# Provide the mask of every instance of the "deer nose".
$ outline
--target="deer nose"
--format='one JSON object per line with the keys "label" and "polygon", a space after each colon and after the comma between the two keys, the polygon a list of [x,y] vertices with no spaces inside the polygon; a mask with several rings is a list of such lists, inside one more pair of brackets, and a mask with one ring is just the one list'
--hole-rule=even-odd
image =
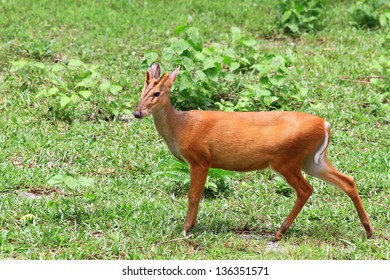
{"label": "deer nose", "polygon": [[134,117],[139,119],[143,117],[143,116],[142,112],[138,111],[135,111],[134,113]]}

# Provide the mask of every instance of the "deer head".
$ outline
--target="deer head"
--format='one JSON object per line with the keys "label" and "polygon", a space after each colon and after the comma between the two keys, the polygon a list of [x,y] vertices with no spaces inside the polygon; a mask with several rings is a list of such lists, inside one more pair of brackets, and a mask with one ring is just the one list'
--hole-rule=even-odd
{"label": "deer head", "polygon": [[154,113],[167,104],[169,104],[169,93],[171,89],[172,85],[176,78],[180,67],[179,65],[172,73],[165,73],[160,78],[160,67],[158,63],[154,63],[151,68],[146,71],[145,75],[145,79],[144,86],[142,92],[140,101],[134,113],[135,117],[140,119],[144,117]]}

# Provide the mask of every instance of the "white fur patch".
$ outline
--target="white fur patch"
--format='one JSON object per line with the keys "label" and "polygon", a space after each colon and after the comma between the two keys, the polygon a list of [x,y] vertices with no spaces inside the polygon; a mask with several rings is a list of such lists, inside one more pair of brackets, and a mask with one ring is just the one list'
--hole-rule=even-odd
{"label": "white fur patch", "polygon": [[327,122],[326,121],[324,125],[325,127],[325,134],[322,142],[320,146],[316,152],[314,156],[314,160],[316,164],[319,164],[320,159],[326,148],[328,144],[329,136],[328,129],[330,126],[331,125]]}

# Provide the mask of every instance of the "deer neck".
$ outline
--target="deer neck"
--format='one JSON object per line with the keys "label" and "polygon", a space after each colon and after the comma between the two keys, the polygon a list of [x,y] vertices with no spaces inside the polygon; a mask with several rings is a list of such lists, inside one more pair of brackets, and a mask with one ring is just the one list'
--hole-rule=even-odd
{"label": "deer neck", "polygon": [[171,151],[177,158],[182,159],[179,150],[177,143],[177,136],[180,130],[182,123],[184,112],[179,111],[174,108],[169,99],[164,106],[163,106],[153,114],[153,118],[155,126],[158,132],[163,138]]}

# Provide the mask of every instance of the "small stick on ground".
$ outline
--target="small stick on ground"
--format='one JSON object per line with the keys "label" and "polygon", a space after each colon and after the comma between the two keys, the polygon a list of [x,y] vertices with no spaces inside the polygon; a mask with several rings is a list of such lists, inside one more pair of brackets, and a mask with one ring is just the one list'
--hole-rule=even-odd
{"label": "small stick on ground", "polygon": [[143,248],[155,245],[160,245],[168,243],[178,242],[180,241],[187,240],[193,237],[193,234],[191,234],[185,237],[179,238],[177,238],[173,239],[164,241],[158,242],[157,241],[147,245],[143,246],[138,246],[134,248],[136,249],[143,249]]}
{"label": "small stick on ground", "polygon": [[355,82],[356,83],[366,84],[370,84],[370,79],[374,78],[379,79],[383,79],[383,76],[369,76],[365,77],[361,77],[357,79],[353,79],[345,77],[339,77],[339,80]]}
{"label": "small stick on ground", "polygon": [[187,240],[193,237],[193,234],[191,234],[185,237],[173,239],[159,242],[152,243],[152,245],[161,245],[167,243],[176,242],[180,241]]}

